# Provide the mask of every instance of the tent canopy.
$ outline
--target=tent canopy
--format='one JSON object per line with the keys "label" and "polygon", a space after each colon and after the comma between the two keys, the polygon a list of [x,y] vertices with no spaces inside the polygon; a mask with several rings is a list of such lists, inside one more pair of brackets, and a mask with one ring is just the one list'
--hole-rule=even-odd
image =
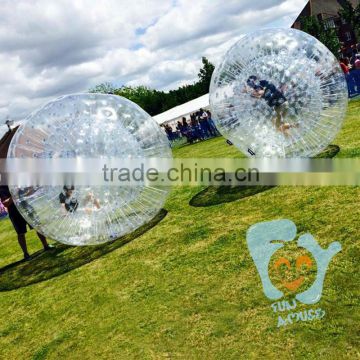
{"label": "tent canopy", "polygon": [[200,108],[205,109],[209,109],[209,94],[207,94],[202,96],[183,104],[166,111],[153,117],[158,124],[166,123],[180,119],[183,117],[188,117],[192,113],[198,111]]}

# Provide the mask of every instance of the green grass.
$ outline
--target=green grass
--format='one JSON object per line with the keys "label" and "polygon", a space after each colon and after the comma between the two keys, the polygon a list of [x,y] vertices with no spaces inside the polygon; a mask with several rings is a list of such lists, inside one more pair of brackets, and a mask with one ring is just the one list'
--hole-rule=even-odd
{"label": "green grass", "polygon": [[[10,265],[22,258],[15,236],[8,220],[1,220],[0,277],[0,359],[133,359],[259,359],[354,359],[360,357],[359,306],[359,265],[360,187],[277,187],[239,200],[208,207],[191,207],[188,202],[204,187],[175,187],[165,207],[169,213],[138,233],[102,248],[90,249],[61,248],[51,253],[40,254],[29,263]],[[326,277],[322,300],[313,308],[320,307],[326,311],[325,319],[301,323],[278,329],[275,315],[270,308],[271,302],[264,296],[256,270],[246,246],[245,235],[249,226],[257,222],[288,217],[296,223],[299,233],[311,232],[323,247],[334,241],[340,241],[344,249],[331,261]],[[333,143],[341,147],[338,157],[360,156],[359,102],[352,101],[344,127]],[[232,157],[241,156],[234,146],[227,146],[222,137],[176,150],[175,157]],[[29,232],[28,241],[31,252],[40,251],[40,245],[34,232]],[[295,250],[295,257],[300,254],[301,250]]]}
{"label": "green grass", "polygon": [[209,186],[202,191],[197,194],[190,200],[189,205],[197,207],[212,206],[217,205],[228,202],[231,202],[255,195],[273,188],[273,186]]}
{"label": "green grass", "polygon": [[333,143],[336,144],[341,145],[341,151],[337,157],[346,158],[356,157],[360,157],[360,136],[358,135],[360,132],[360,115],[359,117],[360,109],[360,99],[356,99],[351,101],[350,100],[348,112],[346,119],[346,123],[342,130],[334,141]]}
{"label": "green grass", "polygon": [[181,147],[174,150],[174,157],[179,158],[211,158],[215,157],[222,158],[242,158],[246,157],[233,145],[228,145],[223,137],[217,137],[205,141],[196,143],[191,145],[186,145]]}

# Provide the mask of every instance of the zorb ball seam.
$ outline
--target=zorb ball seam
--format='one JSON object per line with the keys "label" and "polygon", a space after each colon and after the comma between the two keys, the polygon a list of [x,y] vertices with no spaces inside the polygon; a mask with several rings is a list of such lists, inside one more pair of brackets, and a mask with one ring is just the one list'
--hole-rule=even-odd
{"label": "zorb ball seam", "polygon": [[[136,104],[120,96],[99,94],[94,93],[67,95],[50,102],[30,115],[16,133],[11,142],[8,152],[8,158],[23,159],[37,158],[46,159],[110,159],[127,159],[172,158],[171,150],[166,136],[155,121]],[[19,186],[8,186],[15,204],[26,221],[38,231],[47,237],[65,244],[74,245],[92,245],[114,240],[133,231],[150,221],[161,209],[166,199],[169,188],[157,186],[148,186],[144,183],[126,186],[114,184],[88,185],[75,183],[71,186],[64,184],[32,186],[24,188]]]}
{"label": "zorb ball seam", "polygon": [[215,122],[221,133],[248,156],[281,158],[310,157],[317,155],[333,140],[341,128],[347,107],[348,95],[346,80],[337,59],[321,42],[304,32],[293,29],[265,29],[246,35],[230,48],[213,73],[210,89],[210,104]]}

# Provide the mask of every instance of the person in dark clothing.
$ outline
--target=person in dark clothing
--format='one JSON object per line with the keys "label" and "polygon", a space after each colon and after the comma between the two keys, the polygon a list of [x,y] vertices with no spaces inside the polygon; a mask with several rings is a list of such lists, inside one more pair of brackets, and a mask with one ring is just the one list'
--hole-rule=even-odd
{"label": "person in dark clothing", "polygon": [[191,120],[192,135],[195,141],[196,140],[204,140],[203,134],[202,134],[200,125],[199,121],[197,117],[193,117]]}
{"label": "person in dark clothing", "polygon": [[208,138],[212,137],[211,136],[210,126],[208,122],[208,114],[201,108],[199,112],[200,112],[199,121],[200,126],[203,137]]}
{"label": "person in dark clothing", "polygon": [[167,135],[170,142],[174,141],[175,139],[172,127],[168,124],[165,125],[165,130]]}
{"label": "person in dark clothing", "polygon": [[179,131],[182,135],[183,133],[183,126],[181,122],[179,121],[177,121],[177,123],[176,127],[177,131]]}
{"label": "person in dark clothing", "polygon": [[211,135],[215,137],[215,135],[216,137],[219,133],[216,127],[213,118],[212,120],[212,115],[210,111],[208,109],[206,112],[207,114],[208,122],[210,130]]}
{"label": "person in dark clothing", "polygon": [[73,196],[74,186],[68,186],[64,185],[63,190],[59,195],[59,200],[65,210],[70,213],[75,212],[78,207],[78,200]]}
{"label": "person in dark clothing", "polygon": [[255,75],[249,77],[246,84],[250,88],[251,96],[261,99],[264,99],[269,107],[273,108],[276,114],[272,121],[277,130],[281,131],[286,135],[288,135],[288,130],[291,128],[298,127],[298,124],[292,125],[284,122],[284,119],[287,114],[288,110],[288,102],[282,91],[273,84],[266,80],[258,80]]}
{"label": "person in dark clothing", "polygon": [[[0,199],[3,204],[7,209],[9,217],[15,230],[17,234],[19,244],[22,250],[24,255],[24,259],[26,260],[30,258],[27,247],[26,241],[26,237],[25,235],[27,231],[27,225],[31,230],[32,228],[26,221],[22,216],[16,207],[11,196],[8,186],[4,185],[0,187]],[[43,246],[44,250],[48,250],[52,248],[52,246],[48,244],[46,238],[41,234],[38,231],[37,234]]]}
{"label": "person in dark clothing", "polygon": [[183,117],[182,119],[181,126],[182,124],[181,131],[182,135],[187,138],[187,142],[191,144],[193,141],[191,125],[190,127],[185,117]]}
{"label": "person in dark clothing", "polygon": [[[79,205],[77,198],[73,194],[75,187],[73,186],[69,186],[65,185],[62,192],[59,195],[59,201],[62,206],[64,215],[66,215],[69,213],[74,213],[77,209]],[[95,198],[94,194],[91,192],[89,192],[82,201],[82,205],[87,213],[92,213],[92,208],[94,205],[96,209],[100,209],[100,204],[99,199]]]}

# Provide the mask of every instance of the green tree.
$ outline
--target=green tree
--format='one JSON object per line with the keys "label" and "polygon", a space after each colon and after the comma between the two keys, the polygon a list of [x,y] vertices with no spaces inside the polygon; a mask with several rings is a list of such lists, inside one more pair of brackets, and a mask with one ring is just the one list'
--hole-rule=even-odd
{"label": "green tree", "polygon": [[338,57],[340,49],[340,44],[336,30],[337,29],[326,27],[324,22],[319,20],[314,16],[305,17],[301,18],[301,27],[303,31],[308,33],[316,38],[326,46],[334,55]]}
{"label": "green tree", "polygon": [[342,3],[342,8],[338,13],[341,19],[345,20],[345,22],[351,26],[354,31],[358,41],[360,38],[360,3],[354,8],[351,2],[347,0],[343,0]]}
{"label": "green tree", "polygon": [[110,94],[114,93],[116,89],[115,89],[114,85],[109,82],[106,82],[95,86],[94,88],[89,90],[89,92],[94,93],[99,93]]}
{"label": "green tree", "polygon": [[212,75],[214,71],[215,67],[206,57],[202,57],[202,65],[203,65],[198,74],[199,82],[201,85],[202,89],[205,95],[209,90]]}

